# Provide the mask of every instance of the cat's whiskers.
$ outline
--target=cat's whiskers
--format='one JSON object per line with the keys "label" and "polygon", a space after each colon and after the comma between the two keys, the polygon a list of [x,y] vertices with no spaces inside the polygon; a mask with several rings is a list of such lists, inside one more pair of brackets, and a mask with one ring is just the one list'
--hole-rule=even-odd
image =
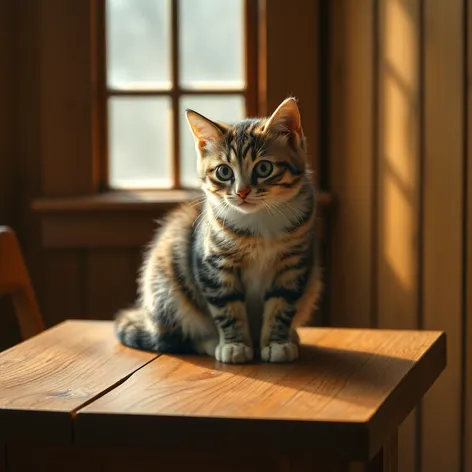
{"label": "cat's whiskers", "polygon": [[208,209],[204,209],[198,216],[193,223],[192,226],[193,227],[194,227],[196,223],[197,225],[195,228],[195,233],[198,229],[198,228],[204,220],[205,219],[204,216],[209,213],[207,212],[209,211]]}
{"label": "cat's whiskers", "polygon": [[293,212],[298,214],[299,216],[303,218],[306,215],[300,209],[295,207],[288,202],[282,202],[283,206],[287,207],[287,208]]}
{"label": "cat's whiskers", "polygon": [[276,204],[272,203],[276,200],[266,199],[261,199],[266,202],[268,206],[269,209],[270,207],[273,211],[273,215],[275,216],[275,212],[282,216],[286,219],[289,224],[291,224],[291,223],[290,219],[286,216],[284,212],[283,212],[278,208]]}
{"label": "cat's whiskers", "polygon": [[226,219],[228,215],[229,209],[230,211],[230,206],[228,202],[224,201],[225,206],[224,209],[226,210],[224,215],[223,222],[223,226],[225,226]]}
{"label": "cat's whiskers", "polygon": [[204,195],[200,197],[197,197],[199,198],[193,200],[193,201],[189,203],[189,207],[191,208],[200,204],[206,200],[206,196]]}
{"label": "cat's whiskers", "polygon": [[281,206],[293,215],[296,219],[299,225],[300,225],[304,222],[303,221],[304,214],[298,210],[286,203],[280,203],[280,207]]}
{"label": "cat's whiskers", "polygon": [[265,209],[270,213],[275,216],[275,213],[268,204],[262,197],[261,200],[261,201]]}
{"label": "cat's whiskers", "polygon": [[[269,198],[269,201],[275,205],[278,211],[284,215],[286,219],[290,220],[285,213],[287,210],[290,214],[294,216],[299,225],[303,223],[304,213],[298,209],[294,207],[287,202],[280,202]],[[282,207],[283,211],[278,207]]]}

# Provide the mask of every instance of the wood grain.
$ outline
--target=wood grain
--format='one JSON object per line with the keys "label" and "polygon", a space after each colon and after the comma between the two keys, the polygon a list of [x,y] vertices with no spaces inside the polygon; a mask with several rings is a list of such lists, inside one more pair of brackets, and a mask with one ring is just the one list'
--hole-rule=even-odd
{"label": "wood grain", "polygon": [[464,104],[463,29],[464,2],[460,0],[427,0],[424,4],[424,101],[424,112],[425,178],[423,186],[424,195],[423,284],[423,328],[446,330],[449,339],[448,366],[442,377],[425,397],[422,419],[422,470],[460,471],[461,421],[464,413],[461,408],[462,332],[462,281],[463,243],[462,239],[463,211]]}
{"label": "wood grain", "polygon": [[333,326],[370,327],[371,323],[372,260],[373,190],[373,102],[375,98],[373,94],[374,1],[345,0],[340,2],[330,2],[331,19],[331,72],[330,163],[330,190],[339,198],[339,207],[330,215],[331,227],[330,231],[331,257],[330,263],[331,279],[328,287],[330,291],[330,316]]}
{"label": "wood grain", "polygon": [[208,447],[208,439],[198,434],[197,429],[212,428],[212,447],[225,448],[232,444],[231,437],[244,433],[247,447],[272,450],[299,450],[307,445],[319,454],[336,452],[339,457],[362,460],[370,459],[416,404],[443,368],[445,361],[445,337],[436,332],[316,329],[304,328],[301,332],[304,345],[300,362],[280,366],[259,364],[236,366],[220,364],[210,358],[191,356],[162,356],[139,371],[123,384],[78,412],[76,430],[78,441],[85,444],[125,442],[131,444],[160,441],[170,448],[176,434],[192,443],[191,448]]}
{"label": "wood grain", "polygon": [[113,334],[113,328],[111,323],[95,321],[67,321],[0,354],[0,369],[2,373],[2,380],[0,390],[0,442],[9,442],[33,440],[38,441],[71,441],[73,414],[80,407],[123,380],[155,357],[155,355],[125,348],[118,344]]}
{"label": "wood grain", "polygon": [[[377,212],[376,277],[376,325],[382,328],[415,329],[419,327],[418,311],[419,301],[419,272],[418,267],[419,255],[420,173],[421,162],[420,151],[420,0],[387,0],[379,2],[378,17],[378,104],[377,195]],[[400,460],[399,469],[404,472],[414,472],[416,468],[417,439],[416,428],[417,417],[414,411],[400,428],[399,440]]]}

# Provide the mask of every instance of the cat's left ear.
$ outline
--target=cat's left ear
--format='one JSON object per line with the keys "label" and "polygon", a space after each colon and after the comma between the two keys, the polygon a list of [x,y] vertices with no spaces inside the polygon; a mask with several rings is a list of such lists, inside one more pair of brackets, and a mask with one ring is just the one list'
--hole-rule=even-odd
{"label": "cat's left ear", "polygon": [[187,121],[200,149],[203,149],[208,144],[219,140],[224,136],[225,128],[220,124],[212,121],[200,114],[187,108],[186,113]]}
{"label": "cat's left ear", "polygon": [[264,128],[265,132],[273,132],[276,134],[287,134],[291,135],[296,134],[299,139],[304,139],[303,131],[301,123],[301,118],[297,102],[295,98],[290,97],[284,100],[273,113],[268,120]]}

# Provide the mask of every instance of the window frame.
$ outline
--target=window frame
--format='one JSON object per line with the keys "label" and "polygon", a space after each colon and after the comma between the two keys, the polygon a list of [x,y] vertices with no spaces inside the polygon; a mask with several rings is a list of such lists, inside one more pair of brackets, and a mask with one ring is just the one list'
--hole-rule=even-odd
{"label": "window frame", "polygon": [[[171,98],[172,110],[172,150],[170,156],[158,156],[158,158],[169,159],[171,172],[172,190],[183,190],[180,180],[181,161],[180,150],[181,138],[180,113],[179,100],[184,95],[232,95],[243,96],[245,103],[245,115],[256,116],[258,112],[257,87],[258,83],[257,77],[258,25],[258,0],[243,0],[243,19],[244,87],[236,88],[184,89],[179,82],[180,73],[179,54],[180,39],[179,28],[180,0],[170,0],[171,68],[171,88],[159,90],[111,90],[107,83],[107,43],[106,6],[107,0],[96,0],[96,46],[97,53],[95,57],[98,82],[98,104],[97,108],[100,139],[100,151],[97,157],[98,177],[100,191],[108,191],[113,189],[109,182],[109,165],[110,161],[109,144],[108,99],[114,96],[135,97],[144,97],[165,96]],[[146,190],[161,190],[157,186]]]}
{"label": "window frame", "polygon": [[[39,94],[39,120],[40,188],[31,208],[40,218],[43,246],[50,248],[109,247],[137,246],[139,240],[144,245],[149,239],[156,220],[175,205],[195,198],[195,191],[178,190],[126,191],[108,189],[103,186],[101,163],[103,140],[100,116],[100,60],[99,35],[100,31],[99,0],[80,0],[68,2],[61,0],[38,2],[38,19],[39,41],[35,58],[40,69]],[[252,7],[248,12],[257,23],[257,49],[251,50],[249,59],[255,66],[255,88],[252,99],[258,114],[264,116],[272,112],[288,94],[295,94],[299,100],[312,167],[316,170],[318,166],[319,51],[318,47],[319,25],[319,0],[301,0],[292,4],[288,10],[285,0],[250,0]],[[324,218],[324,210],[331,205],[331,195],[325,194],[319,200],[320,218]],[[125,230],[129,237],[116,238],[118,230]],[[292,77],[296,77],[296,91]]]}

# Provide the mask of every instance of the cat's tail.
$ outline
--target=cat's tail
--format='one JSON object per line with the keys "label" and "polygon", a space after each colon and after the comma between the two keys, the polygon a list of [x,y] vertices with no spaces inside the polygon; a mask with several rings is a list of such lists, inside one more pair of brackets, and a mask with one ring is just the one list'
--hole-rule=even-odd
{"label": "cat's tail", "polygon": [[115,319],[115,332],[119,341],[126,346],[138,349],[152,351],[156,351],[158,346],[156,342],[158,335],[157,329],[149,319],[146,309],[138,307],[119,311]]}
{"label": "cat's tail", "polygon": [[141,307],[138,307],[119,311],[115,319],[115,332],[118,339],[123,345],[133,348],[148,351],[163,353],[185,353],[194,352],[194,348],[192,344],[189,340],[183,338],[181,334],[175,331],[169,332],[160,331],[145,309]]}

